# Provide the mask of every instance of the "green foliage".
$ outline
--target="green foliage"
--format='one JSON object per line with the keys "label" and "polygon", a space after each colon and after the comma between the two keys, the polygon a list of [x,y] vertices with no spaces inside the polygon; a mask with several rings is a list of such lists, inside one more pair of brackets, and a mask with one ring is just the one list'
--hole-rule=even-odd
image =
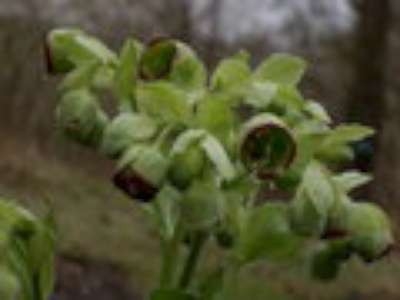
{"label": "green foliage", "polygon": [[0,233],[1,241],[0,250],[1,254],[0,265],[0,293],[1,299],[10,300],[47,300],[53,289],[54,283],[54,246],[55,242],[54,231],[54,227],[51,216],[41,219],[35,217],[25,210],[3,199],[0,199]]}
{"label": "green foliage", "polygon": [[[353,202],[348,193],[369,181],[370,176],[354,171],[337,174],[337,167],[354,157],[350,144],[373,135],[373,129],[357,124],[333,126],[328,112],[316,101],[304,99],[297,86],[301,80],[307,65],[302,59],[285,54],[276,54],[265,60],[253,72],[248,53],[242,52],[221,61],[209,79],[203,63],[189,46],[173,39],[159,39],[145,46],[134,40],[127,40],[118,56],[100,42],[80,31],[67,29],[52,31],[46,39],[50,71],[67,74],[60,87],[60,98],[56,121],[67,137],[104,154],[116,162],[116,172],[113,178],[114,184],[132,198],[144,202],[145,209],[153,219],[159,234],[162,257],[159,286],[149,297],[153,300],[182,299],[231,299],[237,284],[235,280],[241,268],[256,261],[292,262],[302,257],[311,257],[311,274],[323,280],[333,279],[344,262],[355,253],[367,261],[375,260],[388,252],[393,242],[389,221],[383,211],[373,205]],[[202,249],[213,239],[221,249],[223,257],[212,270],[199,279],[196,272]],[[112,116],[104,113],[98,100],[104,91],[113,95],[117,108]],[[264,189],[283,192],[292,197],[288,202],[260,198],[260,191]]]}

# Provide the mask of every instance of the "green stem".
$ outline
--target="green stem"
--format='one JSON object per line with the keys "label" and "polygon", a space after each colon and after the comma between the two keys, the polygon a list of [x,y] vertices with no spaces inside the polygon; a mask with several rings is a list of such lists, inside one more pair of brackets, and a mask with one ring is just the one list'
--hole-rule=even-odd
{"label": "green stem", "polygon": [[190,285],[195,273],[198,262],[200,257],[201,251],[207,239],[207,235],[203,233],[196,233],[190,246],[190,250],[186,261],[184,267],[179,283],[179,288],[186,289]]}
{"label": "green stem", "polygon": [[180,255],[180,233],[176,232],[174,236],[171,240],[166,241],[162,241],[162,262],[160,274],[160,287],[165,288],[172,287],[174,283],[177,267]]}
{"label": "green stem", "polygon": [[239,284],[239,279],[240,265],[236,260],[232,259],[233,260],[229,260],[229,264],[226,267],[224,277],[223,287],[222,294],[222,298],[220,299],[235,299],[236,297],[237,291],[237,287]]}

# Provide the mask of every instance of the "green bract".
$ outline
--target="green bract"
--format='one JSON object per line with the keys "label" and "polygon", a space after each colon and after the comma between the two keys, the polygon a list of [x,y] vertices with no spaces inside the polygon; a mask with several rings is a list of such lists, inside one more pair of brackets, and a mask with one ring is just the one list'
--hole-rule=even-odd
{"label": "green bract", "polygon": [[[145,210],[153,220],[160,236],[161,262],[159,287],[149,295],[152,300],[186,299],[191,300],[217,300],[234,299],[237,275],[242,267],[260,260],[293,262],[304,256],[311,257],[311,272],[315,277],[326,280],[334,278],[345,261],[354,253],[368,262],[387,254],[393,242],[390,225],[385,214],[374,205],[354,202],[349,195],[350,191],[368,182],[371,176],[354,171],[335,174],[341,163],[353,158],[352,144],[371,136],[374,130],[356,123],[334,127],[329,114],[318,102],[304,98],[298,87],[307,66],[303,59],[284,54],[273,54],[253,70],[247,53],[243,51],[221,61],[210,76],[196,53],[187,45],[172,39],[158,39],[145,46],[132,38],[126,41],[117,55],[94,38],[78,30],[62,29],[51,32],[46,39],[49,68],[53,73],[68,73],[59,89],[60,99],[56,113],[58,125],[68,137],[84,145],[90,146],[115,161],[114,184],[131,198],[144,202]],[[210,272],[203,270],[201,279],[197,278],[196,267],[203,256],[201,252],[211,240],[222,249],[221,258]],[[107,115],[102,111],[99,101],[102,91],[114,97],[116,108]],[[11,295],[19,290],[11,277],[6,277]],[[30,234],[29,225],[19,224],[19,232],[24,236]],[[273,195],[285,195],[288,200],[265,199],[271,190]]]}
{"label": "green bract", "polygon": [[105,129],[101,147],[103,153],[112,158],[119,158],[132,144],[139,142],[144,142],[149,140],[156,134],[158,125],[154,120],[145,115],[130,113],[122,113],[112,120]]}

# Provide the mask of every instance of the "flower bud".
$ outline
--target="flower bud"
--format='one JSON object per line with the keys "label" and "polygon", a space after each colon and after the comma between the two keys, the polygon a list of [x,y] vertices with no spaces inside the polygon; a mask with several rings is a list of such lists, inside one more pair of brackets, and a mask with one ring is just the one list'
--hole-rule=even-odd
{"label": "flower bud", "polygon": [[203,131],[193,130],[189,130],[178,136],[171,150],[171,163],[168,175],[169,178],[174,185],[179,188],[184,189],[188,187],[194,178],[198,177],[204,169],[205,159],[205,154],[199,143],[204,136]]}
{"label": "flower bud", "polygon": [[347,240],[340,240],[332,242],[325,245],[320,249],[317,252],[313,257],[311,266],[312,270],[311,271],[314,278],[326,281],[335,279],[337,276],[342,262],[349,259],[352,253],[351,243]]}
{"label": "flower bud", "polygon": [[384,211],[373,203],[352,203],[348,208],[346,219],[346,226],[351,236],[353,247],[365,262],[372,262],[388,254],[392,248],[394,243],[390,221]]}
{"label": "flower bud", "polygon": [[143,145],[141,146],[134,146],[125,153],[121,161],[118,172],[115,175],[113,181],[116,186],[132,198],[145,202],[152,200],[158,192],[166,175],[168,167],[168,162],[161,152],[155,148],[150,146]]}
{"label": "flower bud", "polygon": [[282,120],[268,113],[264,113],[256,116],[251,119],[244,125],[241,136],[240,149],[240,155],[245,166],[251,171],[255,171],[260,178],[269,178],[274,177],[283,170],[289,167],[294,159],[296,151],[296,143],[294,138],[290,131]]}
{"label": "flower bud", "polygon": [[105,64],[115,62],[116,58],[115,54],[99,41],[79,30],[73,29],[60,29],[51,31],[46,37],[44,47],[46,64],[48,72],[52,74],[66,73],[74,69],[77,65],[90,62],[97,62]]}
{"label": "flower bud", "polygon": [[143,53],[140,63],[140,75],[142,79],[147,80],[168,79],[180,86],[184,88],[199,88],[205,85],[206,79],[206,74],[205,67],[194,52],[186,45],[175,40],[162,38],[153,41]]}
{"label": "flower bud", "polygon": [[101,146],[101,151],[108,156],[112,158],[118,158],[133,144],[137,142],[143,142],[152,138],[156,133],[157,129],[157,125],[149,116],[131,113],[122,113],[111,121],[105,129]]}
{"label": "flower bud", "polygon": [[97,103],[95,96],[85,89],[77,90],[69,92],[62,97],[56,111],[56,118],[58,126],[64,133],[67,136],[73,140],[84,145],[95,147],[100,143],[104,129],[108,120],[108,118]]}
{"label": "flower bud", "polygon": [[325,230],[328,223],[330,214],[335,204],[336,196],[336,192],[332,183],[329,172],[319,163],[315,161],[312,161],[305,170],[301,183],[298,188],[290,207],[291,221],[293,229],[296,233],[307,236],[321,236]]}

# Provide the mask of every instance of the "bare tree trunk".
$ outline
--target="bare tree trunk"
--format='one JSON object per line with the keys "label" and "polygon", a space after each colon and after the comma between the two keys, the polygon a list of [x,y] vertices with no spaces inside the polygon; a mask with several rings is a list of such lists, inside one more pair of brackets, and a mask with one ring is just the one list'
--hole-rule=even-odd
{"label": "bare tree trunk", "polygon": [[369,141],[373,145],[362,145],[360,149],[356,149],[357,156],[357,150],[362,151],[369,147],[374,148],[375,158],[367,159],[363,158],[361,152],[361,159],[356,160],[356,167],[366,171],[373,171],[377,166],[377,155],[385,150],[380,148],[380,139],[382,130],[384,130],[384,116],[387,105],[386,92],[386,81],[387,61],[389,45],[388,39],[391,23],[391,9],[390,0],[363,0],[358,1],[359,19],[356,34],[356,45],[354,57],[354,81],[349,96],[348,118],[350,121],[359,122],[370,126],[376,129],[378,133],[373,140]]}
{"label": "bare tree trunk", "polygon": [[209,6],[208,11],[210,26],[210,31],[208,40],[207,45],[207,60],[212,64],[218,59],[218,55],[217,51],[218,47],[218,43],[220,40],[220,29],[221,15],[221,11],[223,7],[223,0],[212,0]]}

